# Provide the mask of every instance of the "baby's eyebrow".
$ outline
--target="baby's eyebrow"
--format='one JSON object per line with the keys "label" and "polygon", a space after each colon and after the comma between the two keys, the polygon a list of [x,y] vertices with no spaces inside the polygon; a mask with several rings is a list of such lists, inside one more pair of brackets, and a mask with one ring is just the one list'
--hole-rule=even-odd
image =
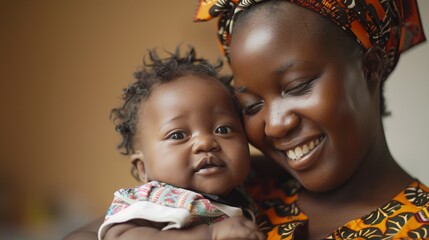
{"label": "baby's eyebrow", "polygon": [[160,124],[159,129],[163,129],[166,125],[167,126],[173,122],[174,122],[181,119],[181,118],[185,118],[184,117],[183,115],[177,115],[179,116],[175,116],[168,119]]}
{"label": "baby's eyebrow", "polygon": [[234,88],[236,87],[233,88],[235,92],[240,92],[238,93],[245,92],[247,90],[246,87],[242,86],[240,87],[238,87]]}

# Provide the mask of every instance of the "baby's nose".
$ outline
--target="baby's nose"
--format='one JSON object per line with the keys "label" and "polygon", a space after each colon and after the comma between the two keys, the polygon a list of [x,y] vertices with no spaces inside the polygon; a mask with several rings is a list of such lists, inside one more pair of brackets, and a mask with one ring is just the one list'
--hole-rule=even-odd
{"label": "baby's nose", "polygon": [[205,135],[200,135],[195,138],[195,141],[193,145],[193,150],[195,153],[202,152],[207,152],[219,150],[219,145],[214,136],[213,136],[209,134],[203,134]]}

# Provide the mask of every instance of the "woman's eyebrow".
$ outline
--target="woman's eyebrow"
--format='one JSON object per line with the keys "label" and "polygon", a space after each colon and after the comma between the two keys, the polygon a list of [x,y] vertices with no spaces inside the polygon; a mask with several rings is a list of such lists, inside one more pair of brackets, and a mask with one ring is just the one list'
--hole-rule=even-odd
{"label": "woman's eyebrow", "polygon": [[293,67],[297,62],[295,59],[292,59],[283,64],[279,67],[276,69],[275,70],[276,73],[283,73],[287,71]]}
{"label": "woman's eyebrow", "polygon": [[314,64],[310,62],[305,60],[303,61],[295,59],[291,59],[284,64],[279,67],[274,71],[277,73],[284,73],[288,71],[294,67],[297,66],[314,65]]}
{"label": "woman's eyebrow", "polygon": [[235,87],[233,88],[234,92],[238,92],[241,93],[246,91],[247,90],[246,87],[242,86],[238,86],[240,87]]}

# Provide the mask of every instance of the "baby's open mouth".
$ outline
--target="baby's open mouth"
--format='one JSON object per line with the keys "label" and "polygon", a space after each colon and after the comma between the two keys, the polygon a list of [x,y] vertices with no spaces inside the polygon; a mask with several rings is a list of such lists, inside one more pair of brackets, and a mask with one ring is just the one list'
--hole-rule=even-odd
{"label": "baby's open mouth", "polygon": [[286,150],[287,157],[290,159],[294,160],[298,160],[309,153],[321,143],[324,138],[324,135],[323,135],[319,137],[319,138],[311,140],[305,143],[295,147],[292,149]]}
{"label": "baby's open mouth", "polygon": [[221,168],[225,167],[225,163],[220,159],[215,156],[210,155],[208,156],[204,156],[203,158],[199,160],[197,164],[194,168],[194,172],[202,172],[209,169],[214,168]]}

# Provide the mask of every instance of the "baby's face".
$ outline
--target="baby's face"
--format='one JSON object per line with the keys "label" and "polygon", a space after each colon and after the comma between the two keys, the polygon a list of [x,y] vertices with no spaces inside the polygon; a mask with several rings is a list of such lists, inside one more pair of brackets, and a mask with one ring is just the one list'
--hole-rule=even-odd
{"label": "baby's face", "polygon": [[242,183],[248,173],[250,166],[250,159],[248,146],[245,134],[239,118],[239,114],[233,104],[233,100],[224,86],[215,79],[187,75],[168,83],[156,86],[150,96],[141,105],[137,135],[137,144],[136,149],[142,149],[146,174],[149,180],[157,180],[181,187],[205,193],[221,195],[226,194],[233,188]]}

